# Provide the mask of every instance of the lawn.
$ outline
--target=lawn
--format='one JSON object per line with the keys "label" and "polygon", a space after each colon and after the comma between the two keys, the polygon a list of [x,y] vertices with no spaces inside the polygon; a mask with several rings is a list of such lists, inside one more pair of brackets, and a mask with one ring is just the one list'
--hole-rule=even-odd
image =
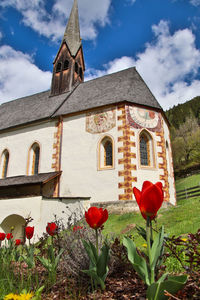
{"label": "lawn", "polygon": [[185,178],[177,179],[175,183],[176,189],[177,192],[181,190],[195,186],[200,186],[200,174],[196,174]]}
{"label": "lawn", "polygon": [[[197,198],[185,199],[179,201],[176,206],[172,206],[166,209],[160,209],[156,222],[154,226],[158,228],[162,225],[164,225],[165,229],[169,236],[176,235],[174,236],[184,235],[190,232],[195,234],[200,227],[200,197],[195,197]],[[143,242],[138,236],[137,231],[135,227],[136,224],[140,226],[145,226],[145,221],[142,217],[140,213],[134,212],[136,213],[129,213],[121,215],[111,214],[108,220],[105,225],[104,233],[123,236],[123,234],[129,234],[133,235],[138,246]],[[197,185],[200,183],[200,174],[196,174],[186,178],[180,179],[176,181],[176,189],[179,190]]]}

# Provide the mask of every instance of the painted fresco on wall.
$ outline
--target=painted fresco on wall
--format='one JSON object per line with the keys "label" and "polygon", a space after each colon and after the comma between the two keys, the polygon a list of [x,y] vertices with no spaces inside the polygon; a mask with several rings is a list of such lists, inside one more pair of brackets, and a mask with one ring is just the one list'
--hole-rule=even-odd
{"label": "painted fresco on wall", "polygon": [[126,118],[127,122],[130,126],[138,129],[143,128],[145,128],[151,131],[155,131],[160,132],[161,130],[161,117],[160,113],[157,112],[149,109],[142,108],[135,106],[126,106]]}
{"label": "painted fresco on wall", "polygon": [[115,109],[109,110],[111,109],[107,110],[104,110],[92,112],[87,114],[86,117],[86,131],[93,134],[106,132],[112,129],[112,128],[116,126],[116,116]]}

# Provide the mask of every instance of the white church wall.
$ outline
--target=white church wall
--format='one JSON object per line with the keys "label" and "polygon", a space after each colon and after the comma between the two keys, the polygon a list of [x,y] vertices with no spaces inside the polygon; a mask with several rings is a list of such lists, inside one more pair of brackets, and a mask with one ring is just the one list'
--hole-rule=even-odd
{"label": "white church wall", "polygon": [[[55,121],[47,122],[18,129],[14,129],[9,132],[1,133],[0,138],[0,156],[6,148],[9,152],[9,159],[7,176],[11,176],[24,175],[27,173],[28,155],[31,145],[35,142],[39,143],[40,149],[40,155],[39,172],[42,173],[49,172],[53,171],[51,167],[52,162],[53,146],[53,138],[55,130]],[[1,159],[1,166],[3,162]],[[0,173],[0,178],[2,175]]]}
{"label": "white church wall", "polygon": [[[117,127],[115,126],[106,132],[98,133],[93,133],[86,131],[86,113],[78,116],[72,116],[64,119],[63,126],[63,132],[61,164],[61,168],[63,172],[61,178],[61,189],[60,187],[61,196],[89,196],[93,202],[118,200],[118,175],[117,162],[118,158],[117,151]],[[98,146],[101,139],[108,135],[114,140],[114,164],[113,168],[104,169],[100,169],[98,165],[99,155],[99,151]]]}
{"label": "white church wall", "polygon": [[[77,219],[81,217],[85,209],[89,208],[88,207],[87,201],[82,200],[66,199],[61,200],[51,198],[45,199],[40,196],[35,197],[29,197],[0,200],[0,232],[10,232],[10,227],[14,225],[14,230],[13,232],[14,238],[22,238],[22,224],[21,220],[30,217],[34,219],[29,225],[35,227],[34,239],[35,243],[42,235],[46,230],[47,223],[55,221],[55,214],[58,219],[62,219],[64,225],[67,225],[68,217],[72,215],[75,211]],[[8,218],[9,216],[9,228],[4,225],[4,220]]]}
{"label": "white church wall", "polygon": [[176,203],[176,196],[175,183],[173,165],[172,149],[171,146],[170,135],[169,128],[165,120],[163,119],[164,136],[166,143],[166,157],[167,161],[168,177],[169,187],[170,201],[174,206]]}
{"label": "white church wall", "polygon": [[[41,202],[42,196],[36,197],[14,198],[12,199],[0,200],[0,212],[1,210],[0,219],[0,226],[7,217],[11,216],[11,220],[12,220],[12,216],[16,216],[20,216],[25,219],[26,218],[31,217],[34,219],[30,226],[35,226],[36,232],[40,233],[41,235],[42,229],[40,228],[41,216]],[[17,227],[21,226],[21,224],[15,223],[15,217],[14,217],[12,221],[14,222],[10,221],[10,226],[14,226],[14,233],[15,233],[16,228],[19,233],[21,229]],[[21,238],[23,237],[17,235],[15,236],[14,234],[14,238]],[[1,232],[4,231],[3,225],[0,229]]]}

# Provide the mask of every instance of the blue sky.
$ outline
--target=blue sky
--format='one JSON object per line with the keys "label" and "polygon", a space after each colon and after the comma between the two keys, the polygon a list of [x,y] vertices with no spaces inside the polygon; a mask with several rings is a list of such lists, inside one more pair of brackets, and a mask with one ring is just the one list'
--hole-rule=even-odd
{"label": "blue sky", "polygon": [[[182,103],[200,94],[200,0],[78,0],[81,32],[86,68],[85,81],[130,67],[135,66],[163,108],[167,109],[178,103]],[[51,82],[52,63],[59,48],[73,3],[73,0],[0,0],[0,103],[49,89]]]}

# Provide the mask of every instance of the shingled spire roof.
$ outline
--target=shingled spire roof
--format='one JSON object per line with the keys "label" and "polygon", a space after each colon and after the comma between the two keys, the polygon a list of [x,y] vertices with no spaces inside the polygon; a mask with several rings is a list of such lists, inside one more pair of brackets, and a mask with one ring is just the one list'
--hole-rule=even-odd
{"label": "shingled spire roof", "polygon": [[69,19],[66,28],[63,39],[67,44],[72,55],[75,56],[77,52],[81,45],[80,31],[79,22],[78,7],[77,0],[74,0],[74,2]]}

